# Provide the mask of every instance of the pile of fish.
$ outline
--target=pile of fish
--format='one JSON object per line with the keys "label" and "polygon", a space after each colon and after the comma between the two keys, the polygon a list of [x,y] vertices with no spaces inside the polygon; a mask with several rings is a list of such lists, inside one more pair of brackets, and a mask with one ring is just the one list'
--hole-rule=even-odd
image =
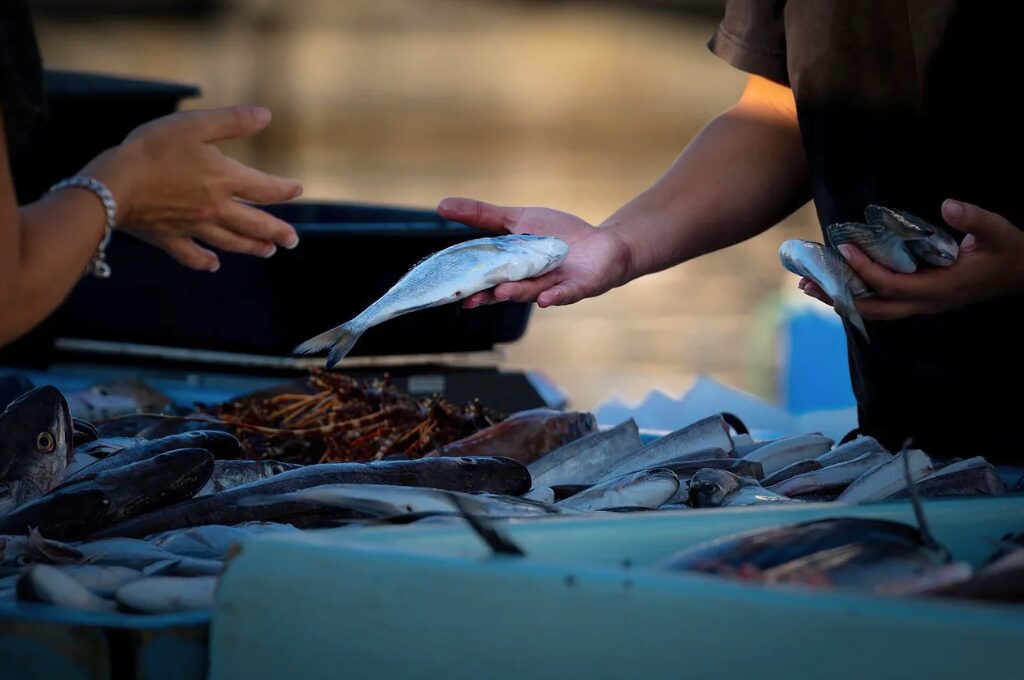
{"label": "pile of fish", "polygon": [[815,282],[832,300],[836,311],[867,339],[867,331],[854,303],[855,299],[869,297],[874,294],[865,283],[847,264],[837,250],[840,245],[855,245],[870,258],[893,272],[913,273],[922,265],[948,267],[958,259],[959,247],[954,237],[945,229],[905,212],[871,204],[865,210],[865,222],[848,222],[832,224],[825,228],[826,244],[797,239],[785,241],[780,248],[780,259],[786,270]]}

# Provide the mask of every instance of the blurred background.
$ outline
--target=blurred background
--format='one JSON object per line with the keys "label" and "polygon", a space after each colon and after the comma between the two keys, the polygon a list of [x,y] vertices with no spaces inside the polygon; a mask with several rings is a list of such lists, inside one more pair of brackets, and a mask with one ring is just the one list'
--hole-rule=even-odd
{"label": "blurred background", "polygon": [[[555,206],[597,223],[656,179],[710,118],[737,100],[746,77],[712,55],[706,46],[725,3],[713,0],[573,2],[549,0],[38,0],[32,4],[46,66],[176,81],[198,85],[203,93],[189,108],[258,102],[274,110],[274,122],[264,134],[226,150],[264,170],[302,180],[309,198],[432,208],[445,195],[465,195],[503,204]],[[679,395],[700,373],[767,398],[779,398],[776,311],[795,292],[796,279],[779,266],[777,248],[785,238],[821,238],[811,208],[806,208],[772,231],[727,251],[640,280],[597,299],[564,308],[534,311],[525,339],[503,348],[505,366],[540,371],[566,392],[573,407],[590,408],[614,395],[634,401],[653,388]]]}

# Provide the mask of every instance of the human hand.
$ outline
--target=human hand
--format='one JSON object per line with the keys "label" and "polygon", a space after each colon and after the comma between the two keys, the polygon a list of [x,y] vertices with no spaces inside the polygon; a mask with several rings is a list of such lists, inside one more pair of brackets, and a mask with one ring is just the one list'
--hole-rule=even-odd
{"label": "human hand", "polygon": [[292,249],[299,241],[293,226],[241,201],[272,204],[297,198],[303,190],[299,182],[263,173],[224,156],[213,142],[251,136],[269,125],[271,112],[263,107],[236,107],[175,113],[150,122],[132,131],[122,144],[101,154],[83,169],[82,174],[94,177],[108,186],[118,203],[118,228],[160,248],[189,268],[214,272],[220,267],[217,254],[199,245],[196,240],[225,251],[268,257],[274,254],[277,245]]}
{"label": "human hand", "polygon": [[569,245],[569,255],[555,270],[534,279],[499,284],[494,289],[477,293],[466,299],[462,305],[467,308],[507,301],[529,302],[535,300],[540,307],[572,304],[586,298],[596,296],[625,283],[631,278],[632,255],[628,244],[617,234],[609,229],[597,228],[572,214],[545,208],[504,207],[466,198],[444,198],[436,209],[444,218],[480,228],[505,233],[553,236],[561,239]]}
{"label": "human hand", "polygon": [[[874,262],[856,247],[846,245],[839,248],[849,264],[875,294],[874,298],[855,301],[858,311],[867,320],[890,320],[925,314],[933,314],[974,303],[1024,291],[1024,234],[1003,217],[971,204],[946,199],[942,206],[942,216],[950,226],[967,234],[960,246],[958,260],[948,267],[923,269],[911,274],[895,273]],[[800,288],[807,294],[829,304],[833,303],[815,283],[801,278]]]}

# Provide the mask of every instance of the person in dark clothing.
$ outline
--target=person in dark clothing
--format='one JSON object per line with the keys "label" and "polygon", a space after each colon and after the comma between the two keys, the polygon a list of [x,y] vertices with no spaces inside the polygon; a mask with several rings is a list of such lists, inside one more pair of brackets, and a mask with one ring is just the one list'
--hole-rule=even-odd
{"label": "person in dark clothing", "polygon": [[[1015,164],[1024,151],[1024,138],[1009,100],[1020,53],[1014,37],[1024,16],[1020,3],[973,3],[966,0],[728,0],[723,20],[708,43],[712,52],[750,76],[740,102],[710,122],[654,185],[595,227],[571,215],[547,209],[502,207],[464,198],[447,198],[438,205],[442,215],[484,228],[560,236],[570,242],[571,252],[561,268],[535,280],[502,285],[465,301],[466,307],[506,300],[535,301],[542,307],[569,304],[761,233],[812,198],[822,227],[835,222],[862,221],[867,204],[886,205],[950,227],[962,245],[955,265],[900,275],[884,269],[853,247],[843,247],[843,255],[878,296],[856,303],[869,328],[870,344],[847,326],[849,362],[862,431],[895,448],[910,436],[916,446],[937,457],[984,455],[994,461],[1019,461],[1015,400],[999,393],[1001,384],[1013,390],[1024,376],[1024,359],[1016,352],[1015,323],[1024,309],[1024,216]],[[803,279],[799,285],[808,294],[829,302],[818,286]]]}
{"label": "person in dark clothing", "polygon": [[[291,226],[239,200],[265,203],[291,200],[301,194],[301,186],[293,180],[268,175],[224,157],[213,144],[220,140],[249,136],[262,130],[270,121],[270,111],[260,107],[238,107],[177,113],[151,122],[133,131],[123,143],[92,160],[78,175],[58,184],[39,201],[19,207],[11,174],[10,153],[27,149],[45,114],[41,63],[26,0],[4,0],[0,5],[0,347],[31,330],[58,306],[86,270],[100,276],[111,274],[102,255],[111,228],[121,229],[162,249],[186,266],[213,272],[220,266],[216,254],[197,244],[197,240],[222,250],[269,257],[278,246],[294,247],[299,239]],[[88,122],[83,120],[82,134],[88,134]]]}

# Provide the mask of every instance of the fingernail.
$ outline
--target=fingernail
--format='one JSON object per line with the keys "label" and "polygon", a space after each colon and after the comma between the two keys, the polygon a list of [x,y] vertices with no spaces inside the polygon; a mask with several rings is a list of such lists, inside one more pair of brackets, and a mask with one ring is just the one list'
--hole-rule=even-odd
{"label": "fingernail", "polygon": [[964,213],[964,207],[960,202],[953,200],[947,199],[943,207],[949,218],[956,220],[960,220]]}
{"label": "fingernail", "polygon": [[511,297],[506,294],[507,295],[501,295],[495,294],[494,299],[500,302],[508,301]]}
{"label": "fingernail", "polygon": [[851,247],[847,244],[842,244],[844,245],[839,245],[837,249],[840,253],[846,260],[850,260],[852,256],[852,251]]}
{"label": "fingernail", "polygon": [[805,291],[808,283],[806,280],[801,280],[798,284],[798,288],[801,290]]}
{"label": "fingernail", "polygon": [[213,273],[217,272],[220,268],[220,262],[218,261],[211,266],[208,271],[212,273]]}
{"label": "fingernail", "polygon": [[266,124],[271,120],[272,114],[270,110],[264,107],[253,107],[253,116],[256,121],[261,124]]}
{"label": "fingernail", "polygon": [[291,250],[298,246],[299,242],[298,236],[297,235],[284,244],[284,247],[289,250]]}
{"label": "fingernail", "polygon": [[264,258],[269,258],[273,256],[276,252],[277,250],[276,246],[272,245],[271,245],[270,249],[264,256]]}

